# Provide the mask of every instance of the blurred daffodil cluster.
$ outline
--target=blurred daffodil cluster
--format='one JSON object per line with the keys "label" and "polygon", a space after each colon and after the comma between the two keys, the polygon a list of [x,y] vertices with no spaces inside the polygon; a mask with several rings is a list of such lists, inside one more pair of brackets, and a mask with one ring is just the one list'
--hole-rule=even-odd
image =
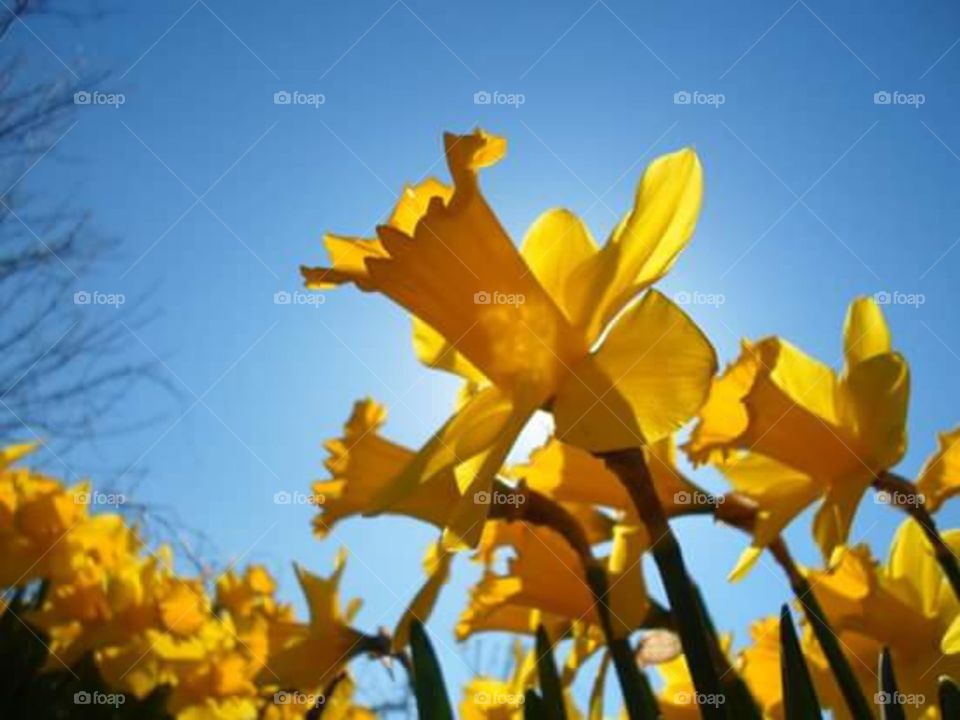
{"label": "blurred daffodil cluster", "polygon": [[[297,620],[290,606],[275,599],[276,583],[263,566],[251,565],[242,573],[230,568],[211,583],[177,574],[170,547],[147,548],[135,528],[117,513],[90,513],[91,488],[86,482],[68,488],[56,479],[13,464],[33,448],[22,445],[4,450],[0,472],[0,585],[6,588],[5,625],[26,629],[43,647],[46,656],[40,671],[77,683],[71,717],[99,698],[110,698],[116,707],[142,704],[137,716],[148,717],[149,699],[156,700],[162,716],[190,719],[303,718],[318,700],[338,709],[339,717],[366,717],[366,710],[351,703],[352,683],[342,674],[351,658],[370,649],[371,640],[349,626],[359,603],[342,607],[337,594],[345,556],[339,556],[333,575],[324,578],[297,567],[297,575],[309,609],[309,620]],[[77,667],[93,666],[104,690],[88,686]]]}

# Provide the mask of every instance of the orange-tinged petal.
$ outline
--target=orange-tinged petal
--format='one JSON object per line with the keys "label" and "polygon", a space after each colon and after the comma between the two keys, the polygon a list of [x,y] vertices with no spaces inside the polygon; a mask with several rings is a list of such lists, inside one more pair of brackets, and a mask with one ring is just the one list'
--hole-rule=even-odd
{"label": "orange-tinged petal", "polygon": [[468,400],[428,441],[407,465],[399,476],[393,479],[377,498],[375,511],[385,511],[418,488],[422,484],[429,482],[445,471],[452,471],[459,465],[503,442],[503,431],[510,423],[516,411],[513,401],[496,387],[492,386],[482,390]]}

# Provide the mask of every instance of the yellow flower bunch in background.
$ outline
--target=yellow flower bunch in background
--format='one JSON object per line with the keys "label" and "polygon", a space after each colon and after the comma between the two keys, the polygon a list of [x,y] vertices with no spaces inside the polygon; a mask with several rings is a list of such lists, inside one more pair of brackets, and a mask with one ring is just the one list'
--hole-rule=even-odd
{"label": "yellow flower bunch in background", "polygon": [[[149,552],[131,526],[117,513],[90,514],[90,485],[84,482],[69,489],[55,479],[12,464],[33,449],[23,445],[0,452],[0,585],[19,593],[42,582],[42,589],[28,608],[8,602],[3,609],[43,642],[47,651],[45,671],[72,674],[89,657],[107,689],[141,702],[160,689],[166,693],[165,708],[171,715],[184,720],[250,720],[260,717],[303,718],[314,704],[275,702],[278,692],[285,698],[321,698],[354,655],[371,649],[367,638],[349,625],[358,605],[352,603],[341,613],[337,591],[346,556],[340,555],[333,576],[324,579],[298,568],[298,574],[310,611],[310,622],[298,622],[290,607],[275,600],[275,582],[263,566],[249,566],[242,575],[230,568],[217,579],[212,598],[203,579],[182,577],[174,571],[174,558],[168,546]],[[337,702],[347,718],[354,707],[340,689]]]}

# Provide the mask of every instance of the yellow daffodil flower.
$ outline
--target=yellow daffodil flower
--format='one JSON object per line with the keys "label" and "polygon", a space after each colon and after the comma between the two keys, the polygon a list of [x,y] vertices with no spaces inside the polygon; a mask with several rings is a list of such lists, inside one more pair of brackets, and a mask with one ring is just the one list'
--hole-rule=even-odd
{"label": "yellow daffodil flower", "polygon": [[460,706],[460,717],[464,720],[518,720],[523,717],[524,692],[535,684],[537,671],[535,651],[525,652],[517,640],[513,647],[513,675],[505,680],[487,676],[476,676],[465,685]]}
{"label": "yellow daffodil flower", "polygon": [[[464,687],[460,708],[460,717],[464,720],[519,720],[524,717],[524,692],[535,685],[537,678],[536,654],[534,649],[524,652],[520,643],[516,642],[513,649],[514,670],[512,676],[506,679],[501,679],[481,675],[470,680]],[[582,716],[575,705],[568,679],[561,678],[567,717],[571,720],[579,720]]]}
{"label": "yellow daffodil flower", "polygon": [[342,609],[339,597],[339,586],[345,566],[346,556],[342,550],[337,557],[333,574],[327,578],[316,576],[299,567],[295,570],[309,608],[309,622],[305,625],[297,623],[288,625],[288,636],[281,646],[271,650],[266,666],[257,677],[259,681],[277,685],[280,689],[297,688],[307,691],[322,688],[323,684],[331,681],[338,671],[361,650],[362,634],[348,626],[361,605],[358,598]]}
{"label": "yellow daffodil flower", "polygon": [[[385,439],[378,432],[386,420],[386,408],[371,399],[355,402],[352,414],[345,424],[343,437],[328,441],[325,445],[329,455],[324,464],[333,478],[313,484],[319,513],[314,522],[315,533],[320,537],[325,537],[336,523],[345,518],[370,512],[380,494],[396,480],[417,455],[414,451]],[[417,493],[404,498],[390,508],[389,512],[409,516],[442,528],[460,499],[452,472],[447,472],[435,480],[429,493]]]}
{"label": "yellow daffodil flower", "polygon": [[960,493],[960,427],[939,435],[939,449],[925,462],[917,482],[918,491],[924,496],[926,506],[930,512],[936,512],[946,500]]}
{"label": "yellow daffodil flower", "polygon": [[779,630],[780,617],[770,616],[754,622],[750,629],[752,644],[740,652],[739,659],[739,671],[747,684],[754,698],[766,717],[778,720],[783,718],[783,701],[781,677]]}
{"label": "yellow daffodil flower", "polygon": [[378,497],[376,507],[383,511],[452,470],[459,493],[458,506],[446,522],[447,545],[477,544],[488,508],[473,501],[476,492],[489,491],[493,478],[530,416],[546,404],[553,410],[559,438],[594,452],[641,446],[671,433],[698,411],[717,365],[712,346],[688,317],[663,295],[649,290],[635,305],[630,303],[665,274],[692,234],[701,199],[701,168],[694,151],[686,150],[659,158],[647,170],[637,192],[634,205],[604,248],[598,248],[583,223],[568,211],[550,210],[530,228],[519,253],[479,191],[478,171],[497,162],[505,153],[505,140],[479,130],[468,136],[445,135],[445,149],[454,187],[430,180],[406,189],[396,210],[374,239],[326,236],[332,268],[303,269],[308,287],[321,290],[350,281],[363,290],[381,292],[411,312],[420,324],[414,340],[419,356],[430,365],[459,373],[479,388]]}
{"label": "yellow daffodil flower", "polygon": [[[879,307],[872,299],[860,298],[851,303],[844,329],[844,371],[840,374],[781,339],[773,336],[755,343],[745,342],[740,358],[715,381],[686,449],[695,462],[716,461],[737,490],[757,501],[760,511],[753,544],[761,549],[807,506],[822,498],[814,523],[814,535],[825,559],[846,540],[859,500],[875,476],[897,464],[905,452],[909,373],[905,359],[891,348],[890,334]],[[757,550],[748,550],[747,560],[756,559]]]}
{"label": "yellow daffodil flower", "polygon": [[[904,706],[909,717],[937,717],[934,710],[938,676],[960,677],[960,605],[943,574],[923,530],[910,518],[899,527],[891,545],[887,565],[876,564],[865,546],[841,550],[833,570],[812,572],[810,579],[813,590],[837,634],[867,697],[873,697],[877,690],[876,668],[882,647],[889,648],[900,692],[908,696],[925,697],[926,703]],[[823,705],[844,713],[842,697],[818,644],[810,637],[805,637],[805,647]],[[960,530],[943,532],[944,539],[956,554],[960,551]]]}
{"label": "yellow daffodil flower", "polygon": [[[471,593],[470,604],[460,619],[458,634],[466,635],[477,621],[504,607],[523,607],[540,610],[548,616],[600,625],[597,606],[592,592],[585,580],[580,559],[563,538],[550,529],[525,524],[492,522],[488,524],[480,544],[481,556],[487,565],[484,575]],[[642,527],[619,525],[615,529],[611,554],[604,562],[608,573],[609,601],[613,631],[621,636],[642,625],[650,608],[640,566],[641,555],[649,544],[649,539]],[[509,559],[507,573],[499,574],[492,567],[498,548],[510,547],[516,555]]]}
{"label": "yellow daffodil flower", "polygon": [[[582,449],[553,438],[532,453],[526,464],[512,466],[505,471],[506,476],[523,481],[531,489],[560,502],[596,505],[618,510],[631,517],[631,522],[636,522],[636,509],[623,485],[601,460]],[[686,507],[697,495],[706,496],[704,492],[683,476],[676,466],[676,447],[671,435],[645,446],[644,451],[658,497],[668,515]]]}

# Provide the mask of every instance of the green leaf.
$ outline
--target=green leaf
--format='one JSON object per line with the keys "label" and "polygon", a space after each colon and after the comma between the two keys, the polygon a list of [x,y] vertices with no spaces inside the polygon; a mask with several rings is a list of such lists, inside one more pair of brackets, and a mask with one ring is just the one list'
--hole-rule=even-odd
{"label": "green leaf", "polygon": [[588,568],[587,575],[588,583],[598,602],[598,608],[608,645],[609,652],[618,676],[624,701],[624,707],[629,720],[654,720],[659,717],[659,711],[654,694],[644,674],[639,669],[634,652],[627,638],[617,637],[612,633],[607,600],[607,577],[605,571],[599,565]]}
{"label": "green leaf", "polygon": [[525,691],[524,700],[524,720],[548,720],[548,716],[542,698],[532,689]]}
{"label": "green leaf", "polygon": [[881,707],[881,717],[885,720],[906,720],[906,714],[900,702],[900,693],[896,680],[889,651],[885,646],[882,651],[879,662],[880,689],[877,700]]}
{"label": "green leaf", "polygon": [[781,662],[781,675],[783,691],[783,701],[786,720],[821,720],[822,714],[809,671],[804,659],[788,607],[784,604],[781,611],[780,628]]}
{"label": "green leaf", "polygon": [[942,718],[951,718],[960,717],[960,688],[955,681],[946,676],[941,676],[939,680],[939,701]]}
{"label": "green leaf", "polygon": [[453,720],[454,716],[447,695],[444,680],[434,651],[422,623],[416,619],[411,625],[410,641],[414,673],[414,687],[419,719],[424,720]]}
{"label": "green leaf", "polygon": [[763,720],[763,715],[747,685],[739,673],[732,668],[719,643],[717,632],[698,585],[694,583],[693,589],[701,617],[707,630],[707,637],[711,644],[711,653],[714,657],[715,664],[722,670],[721,679],[725,696],[724,701],[729,713],[738,720]]}
{"label": "green leaf", "polygon": [[552,653],[552,645],[544,628],[541,624],[536,631],[536,642],[537,664],[540,687],[545,712],[551,720],[565,720],[566,716],[562,687]]}
{"label": "green leaf", "polygon": [[841,647],[837,636],[829,624],[823,611],[807,579],[801,574],[791,580],[791,585],[804,610],[805,615],[824,654],[852,717],[856,720],[874,720],[874,710],[868,702],[848,660]]}

